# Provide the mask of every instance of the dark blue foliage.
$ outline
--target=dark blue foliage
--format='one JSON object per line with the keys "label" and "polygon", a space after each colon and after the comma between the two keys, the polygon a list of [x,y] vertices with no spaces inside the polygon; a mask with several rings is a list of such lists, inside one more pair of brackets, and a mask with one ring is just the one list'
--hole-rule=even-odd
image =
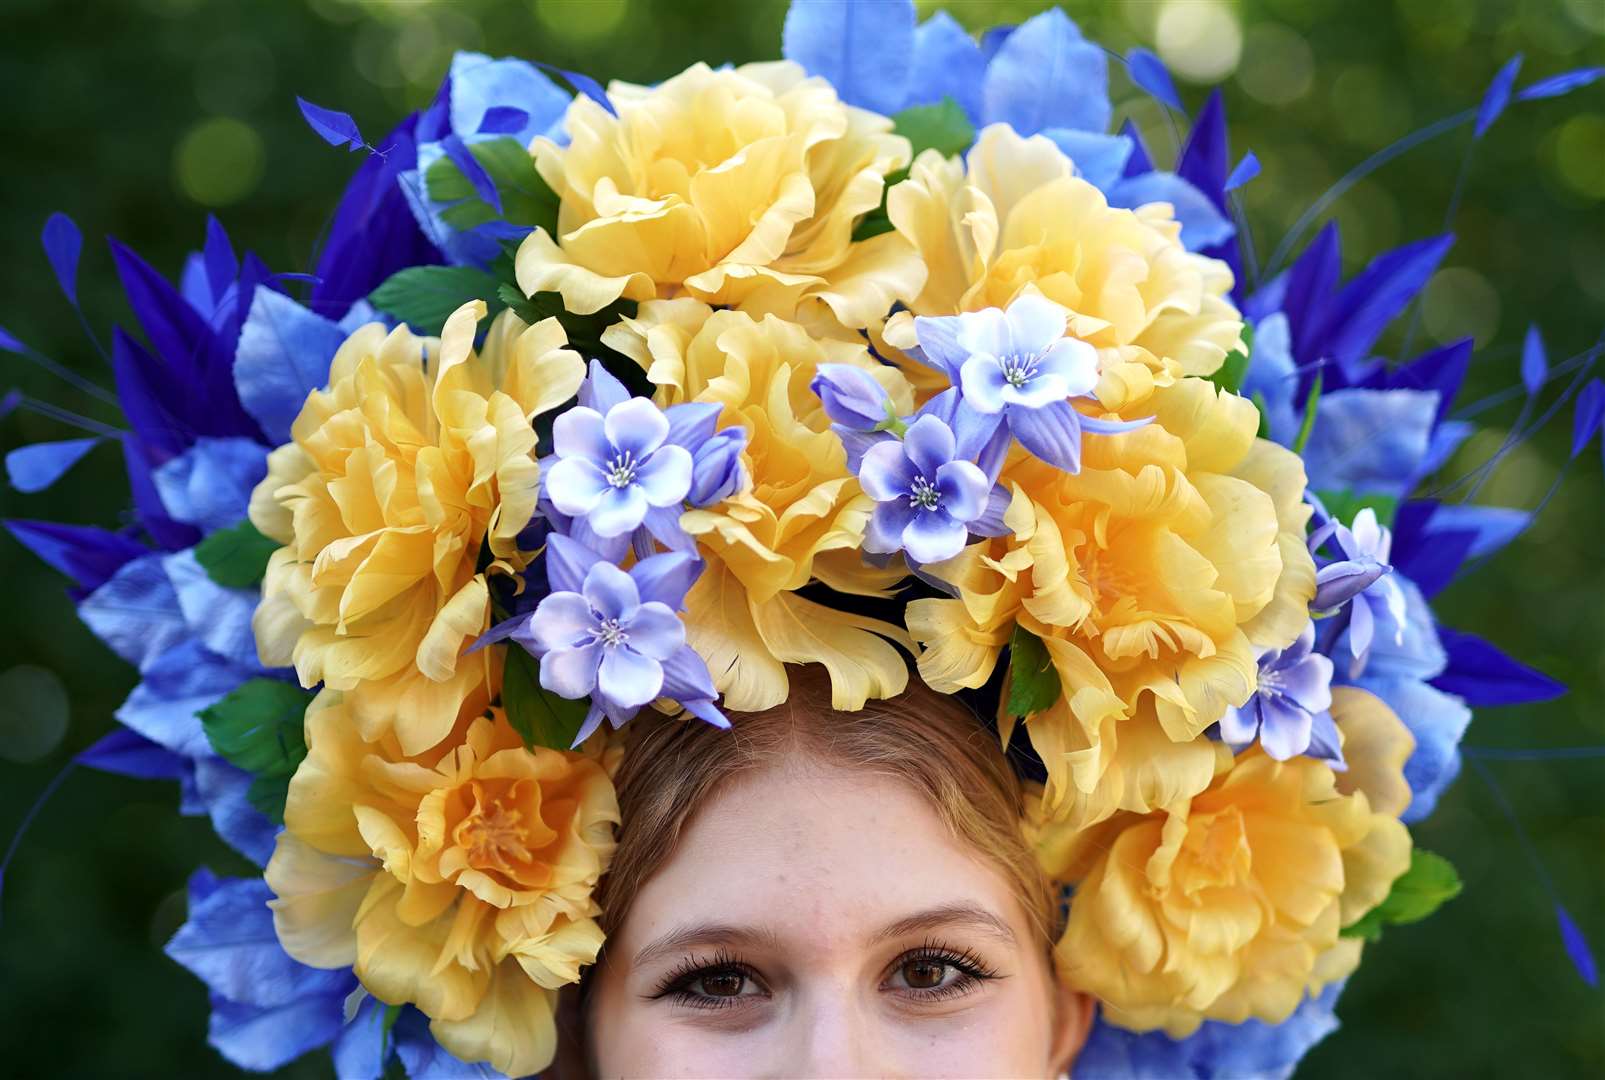
{"label": "dark blue foliage", "polygon": [[48,218],[42,232],[42,244],[60,287],[70,303],[77,307],[77,272],[83,244],[81,231],[71,217],[58,211]]}
{"label": "dark blue foliage", "polygon": [[11,519],[3,522],[15,539],[42,560],[74,581],[74,598],[78,599],[104,584],[125,564],[150,550],[127,535],[95,527],[34,520]]}
{"label": "dark blue foliage", "polygon": [[315,105],[298,96],[297,102],[304,119],[316,134],[330,145],[355,151],[363,148],[365,143],[355,122],[349,114]]}
{"label": "dark blue foliage", "polygon": [[1511,658],[1490,643],[1474,635],[1439,626],[1439,638],[1448,653],[1448,668],[1429,681],[1438,689],[1457,695],[1474,707],[1519,704],[1550,700],[1563,695],[1567,689],[1564,684]]}

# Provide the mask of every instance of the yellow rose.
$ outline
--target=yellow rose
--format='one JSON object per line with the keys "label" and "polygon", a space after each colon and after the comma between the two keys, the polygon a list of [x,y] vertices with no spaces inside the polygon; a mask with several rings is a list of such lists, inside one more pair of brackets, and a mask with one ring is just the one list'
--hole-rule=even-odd
{"label": "yellow rose", "polygon": [[1305,475],[1297,455],[1255,436],[1259,416],[1251,403],[1193,377],[1154,390],[1142,407],[1126,409],[1124,417],[1152,416],[1152,423],[1125,434],[1085,438],[1082,470],[1072,476],[1017,450],[1000,477],[1014,495],[1004,521],[1013,531],[930,571],[955,583],[961,598],[920,600],[909,605],[909,628],[927,648],[919,664],[926,680],[943,691],[982,684],[989,675],[1015,621],[1044,639],[1064,689],[1058,702],[1026,721],[1028,733],[1048,769],[1048,802],[1079,825],[1134,806],[1134,792],[1156,785],[1173,796],[1196,793],[1209,779],[1209,765],[1189,744],[1229,706],[1243,703],[1256,687],[1258,648],[1286,646],[1304,629],[1315,569],[1302,540],[1309,510],[1301,500]]}
{"label": "yellow rose", "polygon": [[1169,204],[1155,204],[1132,210],[1111,208],[1098,188],[1074,175],[1071,161],[1045,136],[1022,137],[1005,124],[985,127],[964,163],[927,150],[914,162],[908,179],[888,192],[888,214],[899,232],[912,242],[929,269],[923,290],[886,324],[883,338],[923,392],[942,389],[940,377],[922,365],[903,361],[896,351],[915,346],[913,315],[951,315],[993,307],[1004,308],[1025,289],[1034,289],[1071,311],[1068,332],[1099,349],[1102,376],[1095,392],[1106,409],[1122,409],[1183,375],[1212,374],[1239,340],[1242,319],[1227,298],[1234,280],[1227,264],[1186,252]]}
{"label": "yellow rose", "polygon": [[290,783],[283,832],[266,872],[279,939],[289,954],[312,967],[352,967],[365,989],[387,1004],[414,1003],[431,1018],[432,1035],[450,1052],[467,1062],[486,1061],[511,1077],[540,1072],[555,1056],[557,990],[578,980],[580,967],[594,961],[603,939],[592,892],[612,853],[618,811],[613,785],[601,761],[584,753],[525,748],[497,708],[485,710],[483,694],[467,702],[452,738],[422,755],[406,755],[394,734],[364,741],[341,693],[324,690],[305,716],[309,754]]}
{"label": "yellow rose", "polygon": [[1283,1022],[1306,996],[1351,973],[1358,963],[1363,940],[1339,934],[1380,903],[1410,863],[1411,837],[1397,817],[1409,800],[1401,769],[1414,744],[1408,732],[1387,707],[1363,690],[1334,691],[1334,711],[1351,765],[1378,785],[1365,790],[1310,757],[1277,762],[1256,747],[1234,759],[1222,744],[1210,744],[1220,773],[1206,791],[1146,815],[1122,814],[1068,837],[1050,833],[1041,848],[1050,870],[1075,885],[1067,927],[1055,951],[1060,971],[1070,986],[1098,997],[1108,1022],[1138,1031],[1161,1029],[1176,1039],[1191,1034],[1205,1019],[1237,1024],[1252,1018],[1272,1024]]}
{"label": "yellow rose", "polygon": [[658,403],[713,402],[722,405],[721,426],[740,425],[749,437],[743,460],[751,485],[717,506],[685,512],[680,525],[696,539],[708,566],[687,597],[687,640],[705,660],[728,709],[754,712],[785,701],[788,685],[784,663],[822,663],[829,669],[836,709],[859,709],[867,699],[894,696],[906,687],[907,666],[886,638],[911,646],[899,628],[804,599],[795,592],[815,579],[844,592],[878,596],[902,577],[901,571],[866,567],[858,550],[873,505],[848,470],[846,454],[810,384],[819,363],[854,364],[873,373],[901,410],[912,411],[911,390],[896,370],[875,362],[862,344],[812,338],[802,327],[770,315],[759,319],[737,310],[715,311],[694,300],[650,302],[604,335],[605,343],[639,362],[657,388]]}
{"label": "yellow rose", "polygon": [[537,138],[532,147],[538,171],[561,199],[556,237],[538,229],[522,243],[516,262],[517,280],[526,293],[558,291],[571,312],[592,313],[623,296],[636,301],[688,295],[718,305],[738,305],[791,317],[802,307],[826,307],[831,318],[850,328],[880,323],[897,299],[915,293],[923,280],[924,268],[906,241],[890,232],[856,244],[850,239],[858,218],[881,205],[885,175],[908,165],[910,146],[885,117],[844,105],[827,82],[786,61],[715,71],[701,63],[653,88],[614,82],[608,89],[617,117],[581,94],[566,113],[567,147]]}
{"label": "yellow rose", "polygon": [[[584,368],[555,319],[529,327],[507,312],[492,326],[484,355],[475,355],[472,338],[486,306],[476,301],[455,312],[438,342],[370,323],[345,341],[331,365],[329,389],[312,392],[292,428],[293,441],[270,454],[268,474],[253,493],[249,517],[258,530],[285,545],[270,560],[253,626],[264,663],[295,666],[302,685],[364,690],[352,707],[365,736],[375,739],[392,725],[408,753],[425,751],[447,734],[462,702],[492,676],[493,650],[459,661],[464,643],[487,627],[489,616],[487,573],[515,574],[531,559],[516,543],[536,507],[538,472],[531,419],[575,394]],[[481,546],[488,544],[491,559],[481,571]]]}

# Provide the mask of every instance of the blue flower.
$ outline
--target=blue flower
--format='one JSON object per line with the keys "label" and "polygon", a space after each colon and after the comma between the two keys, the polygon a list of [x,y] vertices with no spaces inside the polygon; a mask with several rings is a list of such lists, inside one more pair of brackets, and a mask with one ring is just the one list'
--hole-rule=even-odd
{"label": "blue flower", "polygon": [[886,389],[865,369],[851,364],[827,363],[818,366],[809,387],[821,400],[826,413],[834,423],[850,430],[865,432],[883,430],[899,419]]}
{"label": "blue flower", "polygon": [[890,553],[904,548],[915,562],[934,563],[953,557],[963,548],[969,533],[967,525],[984,515],[993,484],[976,464],[955,458],[956,438],[948,425],[935,415],[923,415],[910,425],[903,441],[885,441],[868,449],[858,475],[863,488],[877,504],[865,536],[864,549],[874,553]]}
{"label": "blue flower", "polygon": [[924,362],[944,372],[961,393],[954,424],[966,441],[1001,436],[1005,430],[1035,456],[1069,473],[1079,472],[1083,431],[1110,435],[1142,426],[1150,421],[1106,421],[1081,414],[1069,399],[1090,396],[1099,378],[1098,354],[1090,344],[1064,336],[1069,316],[1063,307],[1029,292],[1015,299],[1006,312],[995,308],[956,316],[915,318],[916,332]]}
{"label": "blue flower", "polygon": [[1220,737],[1237,752],[1243,750],[1257,738],[1268,755],[1282,762],[1302,753],[1341,766],[1342,761],[1335,723],[1330,713],[1333,664],[1329,657],[1313,652],[1315,633],[1312,621],[1292,644],[1284,649],[1263,649],[1258,658],[1258,679],[1256,693],[1241,706],[1227,709],[1220,722]]}
{"label": "blue flower", "polygon": [[557,418],[552,432],[557,460],[546,472],[546,490],[554,506],[564,514],[584,517],[592,529],[601,537],[620,537],[641,525],[650,508],[666,508],[683,502],[690,490],[693,470],[693,455],[683,447],[666,442],[671,425],[660,409],[646,398],[631,398],[610,407],[605,414],[584,406],[574,406]]}
{"label": "blue flower", "polygon": [[[1387,619],[1395,628],[1396,643],[1401,643],[1406,617],[1406,597],[1390,574],[1391,533],[1387,527],[1380,525],[1372,507],[1364,507],[1356,513],[1351,528],[1333,520],[1310,536],[1312,547],[1317,547],[1329,537],[1334,538],[1344,558],[1320,568],[1317,573],[1317,608],[1346,592],[1350,596],[1348,624],[1348,645],[1352,660],[1348,670],[1351,677],[1357,677],[1363,670],[1372,645],[1378,620]],[[1362,589],[1353,592],[1354,584],[1365,581]]]}

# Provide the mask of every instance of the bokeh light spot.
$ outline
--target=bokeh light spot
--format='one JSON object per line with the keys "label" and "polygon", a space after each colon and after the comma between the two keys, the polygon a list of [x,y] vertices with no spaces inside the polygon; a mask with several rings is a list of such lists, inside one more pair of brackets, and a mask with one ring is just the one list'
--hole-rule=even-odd
{"label": "bokeh light spot", "polygon": [[1156,43],[1160,55],[1177,74],[1195,82],[1213,82],[1230,75],[1237,66],[1242,50],[1242,32],[1234,10],[1216,0],[1169,0],[1160,11],[1156,27]]}
{"label": "bokeh light spot", "polygon": [[1266,23],[1249,28],[1245,38],[1243,53],[1236,75],[1239,85],[1254,99],[1268,105],[1283,105],[1296,101],[1307,93],[1314,80],[1315,61],[1309,45],[1295,32],[1278,24]]}
{"label": "bokeh light spot", "polygon": [[1422,318],[1427,330],[1440,344],[1472,336],[1478,347],[1485,346],[1497,332],[1500,316],[1500,296],[1485,277],[1473,270],[1461,266],[1439,270],[1429,282],[1422,297]]}
{"label": "bokeh light spot", "polygon": [[1558,130],[1554,148],[1554,164],[1561,178],[1569,188],[1589,199],[1598,200],[1605,199],[1605,117],[1598,114],[1581,114],[1570,118]]}
{"label": "bokeh light spot", "polygon": [[236,203],[254,191],[261,177],[265,156],[261,138],[252,127],[238,120],[225,117],[215,117],[198,123],[180,140],[174,156],[175,179],[183,192],[200,205],[215,207]]}
{"label": "bokeh light spot", "polygon": [[554,35],[574,43],[586,43],[605,37],[623,23],[629,11],[629,0],[535,0],[535,14],[542,27]]}
{"label": "bokeh light spot", "polygon": [[19,763],[30,763],[44,758],[59,746],[66,734],[69,717],[68,696],[61,680],[52,670],[34,665],[17,665],[0,674],[0,757]]}

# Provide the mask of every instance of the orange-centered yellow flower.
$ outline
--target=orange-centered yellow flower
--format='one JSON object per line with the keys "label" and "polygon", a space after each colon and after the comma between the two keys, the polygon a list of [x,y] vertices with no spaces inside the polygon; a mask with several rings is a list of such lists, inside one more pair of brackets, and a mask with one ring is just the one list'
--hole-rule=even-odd
{"label": "orange-centered yellow flower", "polygon": [[795,323],[681,300],[644,303],[637,316],[608,330],[604,342],[638,361],[657,388],[658,403],[713,402],[722,405],[721,426],[741,425],[749,436],[743,459],[751,485],[715,507],[685,512],[680,525],[696,539],[708,565],[687,598],[686,639],[705,660],[728,709],[751,712],[780,704],[788,691],[785,663],[822,663],[830,672],[836,709],[858,709],[868,699],[894,696],[907,685],[905,660],[885,639],[907,642],[899,628],[800,598],[795,592],[814,579],[846,592],[877,595],[901,578],[901,570],[879,571],[865,565],[858,549],[873,504],[847,469],[846,454],[810,384],[820,363],[857,364],[882,382],[900,411],[912,411],[912,392],[898,371],[873,361],[863,344],[816,339]]}
{"label": "orange-centered yellow flower", "polygon": [[1066,931],[1056,949],[1059,970],[1070,986],[1098,997],[1106,1020],[1134,1030],[1164,1029],[1171,1037],[1185,1037],[1207,1019],[1239,1024],[1252,1017],[1274,1025],[1286,1019],[1305,996],[1353,972],[1363,941],[1339,933],[1381,902],[1410,863],[1411,839],[1397,817],[1410,800],[1401,770],[1414,742],[1388,707],[1362,690],[1335,689],[1333,710],[1352,769],[1346,776],[1304,756],[1279,763],[1255,747],[1234,759],[1224,745],[1211,744],[1219,774],[1205,791],[1146,814],[1122,813],[1089,830],[1048,832],[1039,844],[1050,872],[1075,885]]}
{"label": "orange-centered yellow flower", "polygon": [[[913,315],[949,315],[1007,305],[1029,287],[1071,311],[1068,332],[1099,349],[1102,375],[1096,394],[1106,409],[1120,410],[1185,374],[1206,375],[1216,370],[1239,339],[1242,319],[1227,298],[1234,280],[1226,264],[1187,252],[1180,241],[1180,227],[1166,203],[1133,210],[1111,208],[1098,188],[1075,176],[1071,161],[1045,136],[1022,137],[1004,124],[985,128],[964,162],[927,150],[913,164],[909,178],[889,191],[887,205],[893,225],[914,245],[929,270],[923,289],[883,329],[890,356],[915,345]],[[942,389],[933,373],[919,364],[904,364],[923,392]]]}
{"label": "orange-centered yellow flower", "polygon": [[614,82],[608,89],[617,117],[581,94],[565,116],[569,146],[536,138],[532,149],[539,172],[561,199],[556,237],[539,229],[526,239],[517,256],[517,280],[526,293],[559,291],[569,311],[591,313],[622,297],[639,300],[685,296],[792,316],[800,306],[828,308],[830,318],[859,328],[881,321],[897,299],[917,292],[925,271],[906,240],[889,233],[856,244],[851,238],[857,218],[881,205],[885,176],[908,164],[910,147],[886,118],[842,103],[826,80],[807,77],[797,64],[776,61],[715,72],[701,63],[653,88]]}
{"label": "orange-centered yellow flower", "polygon": [[414,1003],[431,1018],[431,1032],[446,1049],[466,1062],[486,1061],[511,1077],[540,1072],[555,1056],[557,990],[578,980],[580,966],[594,961],[603,939],[591,893],[611,854],[618,811],[613,785],[600,760],[581,753],[525,748],[497,709],[484,710],[484,694],[467,702],[451,738],[422,755],[406,755],[393,732],[371,742],[363,739],[341,694],[325,689],[306,713],[308,756],[290,783],[285,826],[267,870],[278,936],[290,956],[315,967],[352,967],[366,990],[389,1004]]}
{"label": "orange-centered yellow flower", "polygon": [[[531,558],[516,542],[536,507],[538,474],[532,418],[573,396],[583,376],[583,365],[554,318],[529,328],[508,312],[492,327],[482,356],[473,350],[474,333],[486,307],[474,301],[452,315],[439,341],[371,324],[356,331],[336,353],[327,390],[313,391],[292,428],[293,441],[271,453],[268,474],[252,495],[250,519],[261,532],[285,545],[270,560],[254,625],[261,660],[274,665],[294,664],[303,685],[355,691],[350,708],[365,735],[374,739],[392,726],[407,753],[425,751],[448,733],[463,701],[489,678],[493,649],[460,659],[463,646],[489,624],[487,573],[517,573]],[[489,558],[481,570],[481,547],[489,545]]]}

